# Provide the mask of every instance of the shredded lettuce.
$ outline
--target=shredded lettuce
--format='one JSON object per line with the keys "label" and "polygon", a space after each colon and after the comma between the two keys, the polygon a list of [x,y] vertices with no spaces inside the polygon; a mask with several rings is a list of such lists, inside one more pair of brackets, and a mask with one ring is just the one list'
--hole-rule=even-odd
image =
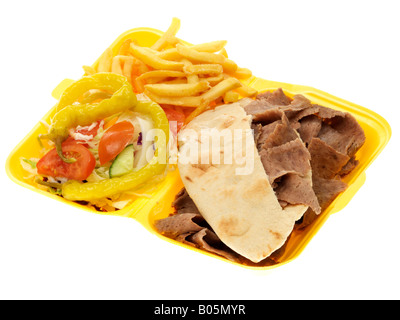
{"label": "shredded lettuce", "polygon": [[26,178],[32,178],[32,177],[37,175],[37,170],[36,165],[39,159],[33,158],[28,159],[26,158],[20,158],[20,163],[23,169],[29,173],[30,175]]}
{"label": "shredded lettuce", "polygon": [[36,167],[37,161],[33,161],[33,160],[25,158],[22,158],[22,160],[30,165],[32,169],[36,169]]}
{"label": "shredded lettuce", "polygon": [[109,167],[102,166],[104,167],[99,167],[94,169],[90,176],[86,179],[89,182],[98,182],[104,180],[109,179]]}

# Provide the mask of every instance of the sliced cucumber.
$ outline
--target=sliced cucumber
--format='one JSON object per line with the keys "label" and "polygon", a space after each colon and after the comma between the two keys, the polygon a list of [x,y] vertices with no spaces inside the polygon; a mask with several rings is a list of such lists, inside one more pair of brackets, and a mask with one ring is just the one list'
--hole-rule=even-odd
{"label": "sliced cucumber", "polygon": [[134,149],[133,145],[128,145],[115,159],[110,167],[109,172],[110,178],[121,176],[133,170],[134,158]]}

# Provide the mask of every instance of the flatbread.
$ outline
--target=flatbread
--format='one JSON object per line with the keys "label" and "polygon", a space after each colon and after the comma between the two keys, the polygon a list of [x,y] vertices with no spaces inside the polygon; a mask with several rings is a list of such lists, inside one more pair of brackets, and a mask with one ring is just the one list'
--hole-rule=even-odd
{"label": "flatbread", "polygon": [[[256,263],[264,259],[283,245],[293,229],[295,222],[300,219],[308,207],[303,205],[289,205],[282,209],[272,188],[255,145],[251,129],[251,116],[247,115],[243,108],[250,100],[244,99],[236,103],[221,106],[201,114],[179,132],[179,151],[178,166],[182,180],[188,193],[205,219],[224,244],[241,255]],[[222,136],[216,143],[206,140],[209,135],[215,137]],[[232,162],[228,161],[230,157],[222,158],[227,155],[231,155]]]}

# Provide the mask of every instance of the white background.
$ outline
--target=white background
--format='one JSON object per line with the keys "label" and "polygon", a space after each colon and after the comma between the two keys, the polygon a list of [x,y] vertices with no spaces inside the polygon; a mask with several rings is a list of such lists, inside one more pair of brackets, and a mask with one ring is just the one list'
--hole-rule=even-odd
{"label": "white background", "polygon": [[[166,1],[37,1],[3,1],[0,6],[1,60],[1,156],[0,263],[0,298],[5,299],[340,299],[400,299],[399,200],[399,87],[399,37],[400,25],[398,1],[236,1],[232,0]],[[391,122],[393,134],[388,146],[368,170],[366,182],[346,208],[330,217],[299,258],[281,267],[268,271],[252,271],[210,258],[161,240],[132,219],[97,215],[76,209],[35,193],[12,182],[5,174],[5,159],[15,146],[54,104],[51,92],[63,78],[78,79],[82,74],[81,65],[91,63],[123,32],[134,27],[150,27],[166,31],[173,16],[181,18],[181,29],[178,36],[192,43],[223,39],[228,40],[227,52],[239,65],[250,68],[256,76],[283,82],[312,86],[375,111]]]}

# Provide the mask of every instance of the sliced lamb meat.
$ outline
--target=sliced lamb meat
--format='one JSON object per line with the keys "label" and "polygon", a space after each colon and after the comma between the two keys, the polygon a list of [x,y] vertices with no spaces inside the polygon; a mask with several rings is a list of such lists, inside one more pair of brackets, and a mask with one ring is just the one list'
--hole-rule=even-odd
{"label": "sliced lamb meat", "polygon": [[258,141],[262,132],[262,125],[260,124],[254,124],[254,122],[251,126],[251,127],[253,131],[254,141],[257,146],[258,142]]}
{"label": "sliced lamb meat", "polygon": [[308,177],[301,176],[297,174],[288,173],[288,174],[284,176],[278,186],[275,190],[278,200],[284,201],[290,204],[303,204],[309,206],[312,210],[318,214],[322,211],[321,210],[318,200],[310,183]]}
{"label": "sliced lamb meat", "polygon": [[309,108],[304,109],[300,111],[292,111],[288,110],[284,112],[288,118],[290,122],[292,127],[295,129],[299,129],[300,125],[299,121],[304,118],[308,116],[317,114],[319,110],[319,106],[314,105]]}
{"label": "sliced lamb meat", "polygon": [[310,104],[310,107],[303,109],[299,111],[289,109],[285,111],[285,115],[286,114],[291,124],[295,129],[299,129],[300,126],[299,123],[300,120],[311,115],[315,115],[319,117],[319,118],[323,120],[327,120],[331,119],[335,117],[340,117],[344,118],[346,113],[332,109],[328,108],[315,104]]}
{"label": "sliced lamb meat", "polygon": [[295,95],[293,98],[293,99],[290,104],[285,107],[281,108],[286,112],[292,112],[299,111],[310,108],[312,105],[309,99],[308,99],[302,95]]}
{"label": "sliced lamb meat", "polygon": [[306,212],[305,212],[303,216],[300,220],[296,222],[295,227],[297,229],[303,229],[305,228],[314,222],[318,217],[318,215],[310,208],[308,208]]}
{"label": "sliced lamb meat", "polygon": [[324,141],[337,151],[352,157],[360,147],[364,144],[365,140],[365,135],[363,130],[354,117],[350,114],[346,113],[344,118],[342,117],[336,117],[332,119],[332,123],[323,125],[319,134],[319,138]]}
{"label": "sliced lamb meat", "polygon": [[313,176],[328,179],[334,178],[341,170],[347,163],[350,159],[348,156],[337,151],[325,142],[318,138],[313,138],[310,143],[308,147],[311,157],[311,164]]}
{"label": "sliced lamb meat", "polygon": [[352,142],[348,139],[344,139],[348,137],[346,137],[336,130],[331,127],[331,125],[324,123],[322,126],[318,136],[319,138],[334,149],[343,154],[347,154],[347,145]]}
{"label": "sliced lamb meat", "polygon": [[[192,242],[188,238],[193,235],[193,232],[187,232],[189,233],[184,233],[180,234],[174,238],[177,241],[185,244],[190,245],[194,247],[196,247],[196,245]],[[168,233],[164,233],[164,235],[169,237],[172,238],[173,238],[172,236],[168,236]],[[160,230],[158,231],[161,233],[163,233]]]}
{"label": "sliced lamb meat", "polygon": [[200,214],[199,209],[198,211],[197,207],[194,202],[190,197],[185,188],[182,188],[178,194],[176,196],[175,200],[172,205],[175,209],[177,213],[195,213]]}
{"label": "sliced lamb meat", "polygon": [[276,179],[288,173],[296,173],[301,176],[306,176],[311,169],[310,164],[310,155],[301,140],[297,139],[282,145],[275,147],[264,149],[259,153],[266,172],[269,178],[270,183],[273,184]]}
{"label": "sliced lamb meat", "polygon": [[[315,104],[302,95],[296,95],[292,98],[286,97],[282,90],[271,91],[259,95],[250,109],[254,122],[261,122],[263,126],[257,144],[265,168],[275,188],[279,187],[285,174],[291,174],[295,172],[286,166],[288,162],[283,161],[282,165],[277,154],[273,154],[277,160],[272,160],[273,165],[267,165],[273,153],[264,151],[297,139],[292,135],[293,131],[288,130],[283,118],[287,118],[292,128],[298,131],[300,137],[310,152],[312,172],[313,177],[332,179],[348,174],[359,162],[353,157],[365,141],[364,132],[356,120],[351,114]],[[278,121],[279,111],[283,111],[285,115]]]}
{"label": "sliced lamb meat", "polygon": [[263,100],[258,100],[258,99],[253,101],[244,107],[246,113],[253,116],[253,118],[257,118],[258,115],[262,114],[267,110],[276,108],[275,107],[275,106],[270,104]]}
{"label": "sliced lamb meat", "polygon": [[[155,222],[155,227],[160,233],[177,241],[221,256],[231,261],[241,263],[248,265],[270,265],[276,263],[277,259],[283,254],[285,245],[280,249],[276,251],[269,257],[258,264],[255,264],[249,260],[239,255],[225,245],[211,229],[201,214],[187,213],[175,213],[175,214]],[[177,194],[175,202],[179,208],[179,204],[182,202],[182,198],[187,199],[186,195],[187,193],[184,188]]]}
{"label": "sliced lamb meat", "polygon": [[346,113],[333,109],[318,105],[313,105],[316,106],[318,109],[318,116],[323,119],[331,119],[335,117],[339,117],[344,118],[346,114]]}
{"label": "sliced lamb meat", "polygon": [[[313,177],[313,189],[316,195],[322,211],[326,209],[338,195],[347,189],[347,184],[340,180],[332,179],[326,179],[315,177]],[[296,224],[296,228],[300,229],[308,226],[317,218],[317,214],[310,207],[305,213],[300,221]]]}
{"label": "sliced lamb meat", "polygon": [[238,256],[230,249],[224,245],[215,233],[209,229],[208,225],[205,221],[201,214],[187,213],[178,213],[167,218],[156,221],[155,226],[158,231],[166,236],[174,239],[180,242],[191,245],[222,256],[232,261],[239,261]]}
{"label": "sliced lamb meat", "polygon": [[258,150],[261,151],[262,148],[268,138],[274,131],[278,124],[279,126],[280,122],[281,121],[276,121],[267,125],[261,126],[261,130],[260,135],[257,141],[257,143],[256,145]]}
{"label": "sliced lamb meat", "polygon": [[[270,161],[271,154],[263,150],[267,150],[296,139],[290,135],[291,131],[286,129],[284,118],[271,122],[278,117],[279,111],[283,111],[290,124],[291,128],[296,130],[310,153],[313,178],[321,178],[327,181],[348,174],[358,163],[354,156],[365,141],[365,135],[359,124],[351,114],[315,104],[302,95],[295,95],[292,99],[283,97],[284,92],[280,89],[273,92],[267,92],[259,95],[253,105],[257,105],[257,112],[251,113],[254,121],[263,124],[262,130],[257,142],[257,146],[263,161],[266,171],[270,172],[273,187],[276,192],[285,180],[286,175],[295,173],[286,167],[284,160],[282,166],[276,165],[279,161],[272,160],[275,164],[268,166],[266,162]],[[317,214],[310,208],[304,220],[312,220]],[[337,186],[339,181],[334,179],[333,185]],[[280,200],[283,206],[289,201]],[[345,188],[344,184],[340,184],[338,189]],[[254,107],[250,108],[254,111]]]}
{"label": "sliced lamb meat", "polygon": [[279,89],[272,91],[267,91],[258,95],[257,96],[257,100],[262,100],[272,105],[277,106],[285,106],[290,104],[291,103],[291,99],[284,94],[283,90],[280,87]]}
{"label": "sliced lamb meat", "polygon": [[354,158],[356,157],[352,157],[348,162],[341,170],[338,174],[338,175],[342,177],[350,173],[359,163],[359,161]]}
{"label": "sliced lamb meat", "polygon": [[197,247],[224,257],[232,261],[238,262],[239,260],[238,255],[221,242],[215,233],[211,229],[208,224],[200,213],[195,204],[188,194],[185,188],[182,188],[176,196],[175,200],[172,204],[177,213],[164,219],[158,220],[155,222],[155,226],[158,231],[166,236],[174,239],[178,241],[192,246]]}
{"label": "sliced lamb meat", "polygon": [[238,255],[225,245],[222,242],[219,238],[214,232],[209,229],[204,228],[200,231],[190,236],[188,240],[196,244],[199,248],[207,251],[224,257],[231,261],[238,262],[240,261]]}
{"label": "sliced lamb meat", "polygon": [[307,145],[311,142],[312,138],[317,137],[319,132],[320,132],[322,126],[322,122],[320,118],[314,115],[310,115],[301,120],[300,123],[299,133],[301,138],[306,145]]}
{"label": "sliced lamb meat", "polygon": [[[246,113],[253,116],[253,122],[260,122],[264,124],[267,124],[280,119],[280,111],[285,112],[286,116],[292,121],[295,117],[297,122],[298,121],[297,117],[299,113],[303,113],[307,110],[309,110],[312,106],[311,102],[308,99],[301,95],[295,95],[291,102],[286,96],[286,99],[281,98],[281,94],[285,95],[281,89],[276,97],[274,93],[278,91],[272,92],[267,92],[264,96],[260,95],[252,102],[245,107]],[[318,109],[311,113],[305,114],[307,115],[315,113]],[[261,96],[264,98],[259,98]]]}
{"label": "sliced lamb meat", "polygon": [[268,124],[280,119],[282,115],[282,111],[274,105],[270,105],[263,101],[257,100],[255,100],[255,101],[246,106],[245,109],[247,114],[252,115],[253,119],[253,121],[257,122],[261,122],[263,124]]}
{"label": "sliced lamb meat", "polygon": [[281,88],[272,92],[268,91],[257,96],[257,99],[245,106],[246,113],[253,116],[253,122],[262,122],[263,124],[267,124],[275,121],[281,119],[281,112],[279,112],[279,107],[282,107],[290,105],[291,99],[287,97]]}
{"label": "sliced lamb meat", "polygon": [[[310,161],[311,157],[309,152],[296,131],[290,124],[284,112],[278,108],[266,110],[265,114],[270,113],[274,109],[277,116],[280,111],[280,119],[266,125],[262,126],[261,133],[257,140],[257,147],[259,151],[260,157],[271,184],[274,189],[279,188],[282,180],[280,178],[290,174],[298,175],[302,181],[302,185],[308,184],[306,193],[300,194],[294,189],[286,188],[284,195],[291,201],[282,201],[286,199],[279,199],[282,207],[286,206],[288,203],[293,204],[303,204],[308,203],[312,204],[314,209],[319,210],[318,203],[312,189]],[[295,108],[302,108],[302,104],[310,105],[308,100],[302,98],[298,95],[293,101],[295,104]],[[294,200],[299,197],[297,202]],[[293,193],[288,195],[291,191]]]}
{"label": "sliced lamb meat", "polygon": [[[281,121],[277,121],[267,126],[274,126],[274,130],[268,135],[263,134],[260,138],[260,142],[264,141],[261,148],[267,149],[273,147],[279,146],[288,142],[298,139],[298,135],[295,130],[291,127],[287,118],[283,113]],[[265,131],[264,129],[266,126],[263,127],[263,132]]]}
{"label": "sliced lamb meat", "polygon": [[181,214],[176,214],[161,220],[157,220],[155,225],[158,231],[170,237],[177,237],[178,235],[197,232],[203,229],[204,227],[199,225],[205,221],[201,214],[189,213],[183,213]]}
{"label": "sliced lamb meat", "polygon": [[341,180],[333,179],[325,179],[318,177],[313,177],[313,188],[323,210],[327,208],[332,201],[337,197],[337,195],[346,190],[347,184]]}

